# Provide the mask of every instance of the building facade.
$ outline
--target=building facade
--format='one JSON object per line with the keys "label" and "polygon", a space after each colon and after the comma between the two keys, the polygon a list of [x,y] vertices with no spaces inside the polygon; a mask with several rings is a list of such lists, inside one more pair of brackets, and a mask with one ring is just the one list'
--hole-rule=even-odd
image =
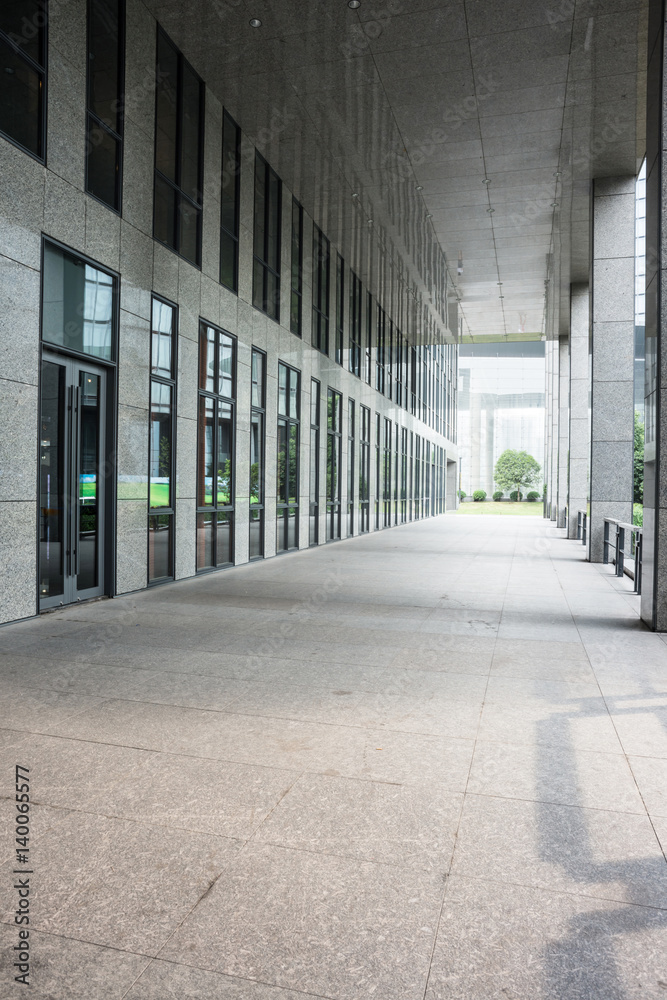
{"label": "building facade", "polygon": [[348,232],[330,225],[338,210],[288,186],[258,143],[252,143],[193,57],[187,58],[138,0],[77,0],[66,3],[16,3],[0,16],[0,47],[6,67],[0,149],[0,623],[93,597],[119,594],[443,513],[456,502],[456,349],[444,269],[430,303],[419,289],[412,255],[398,252],[379,225],[362,220]]}

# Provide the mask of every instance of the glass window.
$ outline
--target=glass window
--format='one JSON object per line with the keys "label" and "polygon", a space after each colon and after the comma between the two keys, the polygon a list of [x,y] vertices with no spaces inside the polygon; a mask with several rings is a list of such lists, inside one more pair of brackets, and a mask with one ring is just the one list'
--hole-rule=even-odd
{"label": "glass window", "polygon": [[124,44],[125,22],[124,0],[88,0],[88,79],[87,100],[88,106],[86,160],[86,191],[118,212],[121,206],[121,183],[124,85]]}
{"label": "glass window", "polygon": [[291,287],[290,326],[291,332],[300,337],[302,336],[302,283],[303,261],[303,207],[293,198],[292,207],[291,271]]}
{"label": "glass window", "polygon": [[261,155],[256,152],[255,167],[254,238],[253,305],[278,323],[280,319],[280,224],[281,202],[281,181]]}
{"label": "glass window", "polygon": [[336,329],[335,360],[337,364],[343,365],[344,325],[345,292],[344,269],[344,262],[340,254],[337,254],[336,279]]}
{"label": "glass window", "polygon": [[173,304],[154,297],[152,301],[149,445],[149,474],[148,532],[149,554],[148,583],[152,583],[174,578],[174,516],[175,506],[174,483],[175,411],[175,366],[177,310]]}
{"label": "glass window", "polygon": [[341,458],[342,410],[342,395],[329,387],[327,397],[327,478],[326,489],[327,511],[327,541],[338,540],[341,536],[341,513],[340,509],[341,477]]}
{"label": "glass window", "polygon": [[369,532],[370,471],[371,425],[371,413],[369,408],[362,405],[360,409],[360,424],[359,429],[360,435],[359,470],[359,509],[360,513],[359,526],[360,533]]}
{"label": "glass window", "polygon": [[162,30],[158,29],[157,43],[154,237],[197,266],[201,265],[201,236],[204,85]]}
{"label": "glass window", "polygon": [[329,323],[330,267],[330,242],[315,224],[313,235],[313,302],[312,325],[312,345],[323,353],[328,355],[329,347]]}
{"label": "glass window", "polygon": [[359,377],[361,376],[361,362],[362,312],[362,289],[361,282],[353,272],[351,276],[350,301],[350,335],[349,358],[349,371]]}
{"label": "glass window", "polygon": [[258,349],[253,349],[251,363],[251,394],[250,489],[250,559],[264,556],[264,465],[265,443],[265,385],[266,355]]}
{"label": "glass window", "polygon": [[230,334],[202,321],[200,325],[199,366],[199,412],[197,478],[197,570],[209,569],[233,562],[235,432],[236,340]]}
{"label": "glass window", "polygon": [[0,132],[11,141],[40,160],[45,158],[46,57],[46,38],[47,10],[45,0],[15,0],[0,4],[0,64],[3,68],[0,96]]}
{"label": "glass window", "polygon": [[363,377],[365,382],[370,385],[372,377],[372,357],[371,353],[372,343],[373,321],[374,314],[373,311],[373,301],[371,293],[367,293],[367,300],[366,323],[366,341],[364,353],[364,372]]}
{"label": "glass window", "polygon": [[300,372],[279,361],[279,379],[277,445],[277,552],[298,548],[299,461],[299,410]]}
{"label": "glass window", "polygon": [[311,379],[311,421],[310,444],[310,510],[309,541],[310,545],[318,545],[319,537],[319,463],[320,441],[320,384],[316,379]]}
{"label": "glass window", "polygon": [[44,242],[42,339],[59,347],[107,360],[113,360],[115,356],[114,326],[115,316],[116,280],[112,275],[95,267],[80,258],[49,243]]}
{"label": "glass window", "polygon": [[223,115],[221,201],[221,233],[220,282],[234,292],[238,292],[238,248],[239,236],[240,144],[241,134],[240,129],[230,115],[225,111]]}
{"label": "glass window", "polygon": [[385,385],[385,314],[383,309],[378,306],[377,313],[377,332],[376,355],[376,388],[380,393],[384,393]]}

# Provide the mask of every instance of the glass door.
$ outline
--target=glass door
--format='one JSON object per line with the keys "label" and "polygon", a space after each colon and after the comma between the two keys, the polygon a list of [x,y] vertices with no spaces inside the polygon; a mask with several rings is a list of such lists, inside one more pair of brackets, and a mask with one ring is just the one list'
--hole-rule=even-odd
{"label": "glass door", "polygon": [[105,466],[105,428],[106,372],[97,366],[45,354],[42,361],[40,415],[40,490],[39,579],[40,610],[100,595],[104,592],[104,564],[105,482],[102,472]]}

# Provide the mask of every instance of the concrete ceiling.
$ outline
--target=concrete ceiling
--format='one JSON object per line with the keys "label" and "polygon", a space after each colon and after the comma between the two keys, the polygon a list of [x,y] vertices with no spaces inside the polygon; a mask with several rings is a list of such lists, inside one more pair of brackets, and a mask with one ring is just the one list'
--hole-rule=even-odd
{"label": "concrete ceiling", "polygon": [[[148,0],[148,7],[252,141],[259,148],[375,294],[407,295],[423,304],[441,326],[431,287],[444,254],[450,301],[460,300],[463,336],[519,338],[567,330],[567,291],[570,281],[587,280],[591,177],[635,174],[644,152],[646,0],[393,0],[366,0],[354,11],[342,0]],[[260,29],[249,26],[250,17],[262,20]]]}

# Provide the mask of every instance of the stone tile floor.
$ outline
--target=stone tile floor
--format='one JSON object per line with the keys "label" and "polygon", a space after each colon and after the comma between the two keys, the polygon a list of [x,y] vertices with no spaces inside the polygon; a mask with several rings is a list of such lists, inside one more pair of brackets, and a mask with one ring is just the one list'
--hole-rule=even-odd
{"label": "stone tile floor", "polygon": [[30,767],[32,798],[31,997],[46,1000],[301,1000],[311,997],[351,1000],[625,1000],[667,996],[667,650],[664,639],[643,629],[629,583],[583,561],[583,549],[543,520],[444,517],[116,599],[76,607],[0,630],[0,851],[3,907],[0,928],[0,998],[25,997],[25,987],[14,984],[14,764]]}

